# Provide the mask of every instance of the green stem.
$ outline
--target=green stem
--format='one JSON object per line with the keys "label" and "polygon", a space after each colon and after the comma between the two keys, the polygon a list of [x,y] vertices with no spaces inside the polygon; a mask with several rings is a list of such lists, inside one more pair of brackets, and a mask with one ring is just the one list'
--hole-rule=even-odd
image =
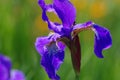
{"label": "green stem", "polygon": [[79,80],[79,75],[76,75],[75,80]]}

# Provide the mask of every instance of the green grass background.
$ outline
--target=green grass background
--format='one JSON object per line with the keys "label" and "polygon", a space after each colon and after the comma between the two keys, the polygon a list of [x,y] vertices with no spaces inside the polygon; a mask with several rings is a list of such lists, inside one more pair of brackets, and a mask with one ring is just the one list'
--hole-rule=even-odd
{"label": "green grass background", "polygon": [[[41,9],[38,4],[36,0],[0,0],[0,53],[10,57],[12,61],[13,65],[13,69],[18,69],[22,70],[25,74],[26,78],[26,80],[49,80],[49,79],[46,73],[40,65],[40,56],[35,49],[35,48],[34,44],[37,37],[41,36],[45,36],[50,32],[47,28],[47,24],[41,20]],[[71,0],[74,4],[77,9],[77,16],[76,21],[77,23],[81,23],[86,21],[91,20],[100,25],[104,26],[110,30],[112,36],[113,42],[113,44],[111,48],[102,52],[105,58],[101,59],[97,58],[94,54],[93,50],[94,34],[92,31],[86,31],[82,32],[79,34],[80,38],[82,53],[82,63],[81,67],[80,80],[120,80],[120,7],[120,0]],[[70,54],[70,53],[67,47],[66,49],[64,62],[58,72],[61,78],[61,80],[74,80],[75,75],[72,66]],[[57,17],[53,18],[56,15],[50,14],[48,13],[49,17],[54,21],[60,21]],[[52,0],[46,0],[48,3]]]}

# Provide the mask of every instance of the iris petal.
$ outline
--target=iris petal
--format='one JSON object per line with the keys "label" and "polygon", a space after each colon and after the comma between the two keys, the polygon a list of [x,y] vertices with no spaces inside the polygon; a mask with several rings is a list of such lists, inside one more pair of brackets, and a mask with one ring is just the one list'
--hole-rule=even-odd
{"label": "iris petal", "polygon": [[12,70],[11,73],[11,79],[9,80],[25,80],[25,76],[24,76],[23,72],[22,72],[18,70]]}
{"label": "iris petal", "polygon": [[0,55],[0,80],[25,80],[25,76],[24,75],[22,72],[17,70],[13,70],[11,71],[12,64],[10,59],[7,57],[1,54]]}
{"label": "iris petal", "polygon": [[79,33],[80,32],[84,30],[88,30],[89,29],[94,31],[95,35],[94,50],[95,53],[97,57],[102,58],[103,58],[102,51],[103,50],[110,48],[112,44],[112,40],[109,30],[105,28],[93,23],[94,22],[90,21],[80,24],[78,24],[73,27],[73,35],[72,33],[73,37]]}
{"label": "iris petal", "polygon": [[103,58],[102,51],[103,50],[110,48],[112,44],[112,40],[109,30],[100,26],[96,24],[93,25],[93,30],[95,33],[95,38],[94,51],[97,57],[102,58]]}
{"label": "iris petal", "polygon": [[35,45],[36,49],[41,56],[44,55],[45,51],[45,47],[44,46],[50,42],[48,39],[48,37],[40,37],[36,39],[36,41]]}
{"label": "iris petal", "polygon": [[42,9],[42,18],[46,23],[47,21],[48,27],[51,31],[52,30],[57,33],[61,33],[63,31],[61,31],[63,27],[64,26],[58,23],[51,22],[48,17],[46,13],[47,12],[54,12],[56,15],[56,11],[54,9],[52,4],[47,4],[43,1],[45,0],[39,0],[38,2],[40,6]]}
{"label": "iris petal", "polygon": [[[54,32],[62,34],[63,32],[62,33],[62,28],[66,27],[70,29],[70,28],[73,24],[75,20],[76,16],[76,11],[74,7],[70,2],[69,0],[54,0],[53,4],[46,4],[44,0],[39,0],[38,2],[40,6],[42,9],[42,19],[46,22],[47,22],[49,29],[54,31]],[[58,15],[58,16],[61,20],[62,21],[62,25],[61,26],[58,22],[57,24],[53,22],[50,21],[46,13],[47,12],[53,12]]]}
{"label": "iris petal", "polygon": [[62,30],[63,29],[63,25],[56,23],[50,22],[51,27],[53,31],[62,35],[63,34],[64,34]]}
{"label": "iris petal", "polygon": [[5,65],[4,67],[4,65],[0,63],[0,80],[8,80],[9,78],[9,73],[6,67]]}
{"label": "iris petal", "polygon": [[36,39],[35,46],[37,50],[41,56],[45,53],[46,49],[46,47],[44,47],[50,43],[50,42],[55,41],[56,41],[57,38],[60,38],[60,35],[56,33],[51,33],[47,36],[39,37]]}
{"label": "iris petal", "polygon": [[76,24],[73,28],[73,30],[78,30],[85,29],[92,25],[94,23],[91,21],[89,21],[84,23],[78,24]]}
{"label": "iris petal", "polygon": [[41,65],[43,66],[47,73],[49,77],[50,78],[54,80],[59,80],[60,79],[58,75],[56,73],[59,68],[61,63],[63,62],[64,56],[64,51],[58,49],[58,48],[55,43],[52,44],[48,46],[50,47],[47,47],[47,51],[48,50],[42,57],[41,61]]}
{"label": "iris petal", "polygon": [[8,57],[4,56],[1,54],[0,55],[0,64],[4,65],[4,66],[7,70],[8,73],[6,74],[10,74],[10,72],[12,65],[11,61]]}
{"label": "iris petal", "polygon": [[62,43],[58,42],[56,44],[55,40],[56,42],[57,38],[60,38],[60,35],[54,33],[52,34],[51,34],[46,37],[41,37],[37,39],[35,45],[38,52],[40,53],[41,57],[41,64],[46,71],[49,77],[50,78],[54,80],[59,80],[60,79],[58,75],[56,73],[59,68],[61,63],[63,62],[64,58],[64,49],[65,47]]}
{"label": "iris petal", "polygon": [[73,27],[72,32],[72,37],[76,36],[79,32],[90,29],[91,27],[94,23],[92,21],[88,21],[88,22],[77,24]]}
{"label": "iris petal", "polygon": [[61,20],[64,27],[71,27],[73,24],[75,20],[76,16],[76,10],[69,0],[54,0],[53,5],[54,8],[57,14]]}
{"label": "iris petal", "polygon": [[55,69],[52,63],[52,59],[53,59],[51,55],[51,58],[48,54],[44,54],[46,55],[42,56],[41,60],[41,64],[46,71],[49,77],[49,78],[55,80],[53,79],[58,80],[59,80],[59,78],[55,71]]}

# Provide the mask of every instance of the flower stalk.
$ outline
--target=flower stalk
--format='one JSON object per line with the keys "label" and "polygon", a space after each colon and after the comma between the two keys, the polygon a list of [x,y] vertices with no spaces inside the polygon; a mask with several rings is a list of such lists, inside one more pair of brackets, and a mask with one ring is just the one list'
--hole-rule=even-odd
{"label": "flower stalk", "polygon": [[71,57],[73,66],[76,76],[78,76],[80,73],[81,59],[81,48],[78,35],[76,35],[73,39],[72,41],[71,39],[70,45],[71,43],[70,49],[71,53]]}
{"label": "flower stalk", "polygon": [[79,80],[79,75],[76,75],[75,80]]}

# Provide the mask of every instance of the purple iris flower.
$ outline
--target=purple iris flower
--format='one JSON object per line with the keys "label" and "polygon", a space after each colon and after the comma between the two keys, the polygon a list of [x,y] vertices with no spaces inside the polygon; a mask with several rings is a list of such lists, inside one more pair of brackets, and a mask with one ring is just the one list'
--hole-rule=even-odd
{"label": "purple iris flower", "polygon": [[[48,35],[49,36],[45,36],[37,38],[35,45],[36,48],[38,52],[41,56],[41,64],[46,71],[48,75],[51,80],[60,80],[60,78],[57,74],[57,72],[60,66],[64,59],[64,51],[66,46],[70,49],[71,53],[71,56],[74,70],[75,70],[76,75],[79,75],[80,69],[80,63],[81,55],[80,44],[79,40],[78,33],[85,30],[91,30],[95,33],[94,44],[94,51],[95,55],[99,58],[103,58],[102,51],[103,50],[110,48],[112,44],[112,41],[111,36],[109,30],[101,26],[94,23],[95,22],[90,21],[83,23],[77,24],[75,23],[76,15],[76,11],[74,7],[69,0],[53,0],[53,3],[49,4],[46,4],[44,0],[39,0],[38,2],[40,6],[42,9],[42,19],[48,24],[48,28],[53,32]],[[62,24],[55,22],[50,21],[47,15],[46,16],[46,12],[52,12],[56,14],[60,19],[62,22]]]}
{"label": "purple iris flower", "polygon": [[12,66],[11,60],[7,57],[2,55],[1,53],[0,56],[0,80],[25,80],[25,76],[24,75],[21,71],[17,70],[11,70]]}

